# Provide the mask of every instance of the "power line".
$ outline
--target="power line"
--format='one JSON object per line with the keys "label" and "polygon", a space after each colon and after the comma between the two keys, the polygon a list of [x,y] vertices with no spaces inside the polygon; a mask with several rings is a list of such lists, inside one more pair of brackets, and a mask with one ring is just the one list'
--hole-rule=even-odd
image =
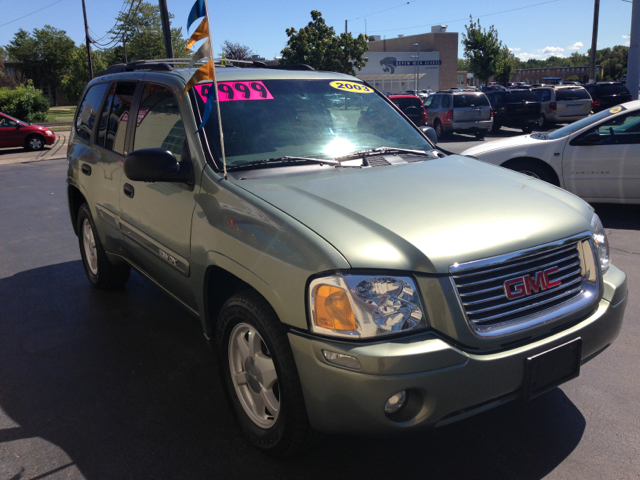
{"label": "power line", "polygon": [[408,1],[398,5],[379,11],[375,12],[365,15],[352,19],[347,20],[350,21],[356,20],[375,15],[379,13],[382,13],[387,11],[414,3],[420,0],[411,0],[413,1]]}
{"label": "power line", "polygon": [[[382,32],[402,30],[427,27],[429,26],[443,24],[448,24],[461,21],[466,21],[470,17],[466,17],[461,19],[450,20],[439,22],[433,22],[429,24],[407,27],[403,27],[392,29],[380,30],[376,30],[376,32]],[[562,0],[549,0],[549,1],[521,7],[480,15],[479,15],[474,18],[479,18],[505,13],[507,13],[519,10],[526,9],[557,2]]]}
{"label": "power line", "polygon": [[29,16],[33,15],[54,5],[63,1],[64,0],[58,0],[48,5],[30,13],[16,19],[10,21],[1,25],[0,24],[0,28],[20,20]]}

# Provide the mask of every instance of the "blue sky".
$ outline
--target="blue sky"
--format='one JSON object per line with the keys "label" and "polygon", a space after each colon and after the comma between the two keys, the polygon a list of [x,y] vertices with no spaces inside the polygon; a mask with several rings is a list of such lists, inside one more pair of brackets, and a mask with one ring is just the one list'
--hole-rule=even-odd
{"label": "blue sky", "polygon": [[[593,0],[493,0],[489,1],[467,0],[363,0],[280,1],[236,0],[229,2],[209,0],[209,8],[212,12],[212,38],[216,56],[223,41],[227,40],[247,45],[256,53],[267,58],[279,55],[287,40],[285,29],[291,27],[299,28],[310,22],[310,10],[320,10],[327,23],[339,31],[344,31],[345,20],[349,20],[349,30],[354,34],[365,33],[365,19],[367,33],[394,38],[400,34],[409,35],[429,32],[432,24],[448,24],[448,31],[463,32],[470,14],[480,18],[483,26],[495,26],[502,41],[524,60],[531,58],[543,59],[553,54],[569,56],[574,50],[585,54],[591,43]],[[79,44],[84,40],[81,0],[0,0],[0,45],[6,45],[20,27],[30,31],[48,24],[63,30]],[[598,48],[629,44],[632,4],[621,0],[601,0]],[[95,38],[101,37],[114,25],[116,16],[123,7],[123,0],[86,0],[89,25]],[[175,15],[172,26],[181,26],[186,30],[186,19],[194,0],[167,0],[169,11]],[[459,46],[459,57],[463,56],[463,47]]]}

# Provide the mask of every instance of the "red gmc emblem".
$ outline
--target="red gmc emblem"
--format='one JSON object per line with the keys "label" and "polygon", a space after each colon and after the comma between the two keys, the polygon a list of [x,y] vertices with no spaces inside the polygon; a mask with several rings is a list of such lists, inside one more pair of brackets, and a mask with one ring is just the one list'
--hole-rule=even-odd
{"label": "red gmc emblem", "polygon": [[551,281],[549,280],[549,276],[559,270],[558,267],[553,267],[543,271],[537,272],[532,276],[528,275],[508,280],[504,282],[504,289],[506,297],[510,300],[512,300],[541,291],[561,285],[561,280]]}

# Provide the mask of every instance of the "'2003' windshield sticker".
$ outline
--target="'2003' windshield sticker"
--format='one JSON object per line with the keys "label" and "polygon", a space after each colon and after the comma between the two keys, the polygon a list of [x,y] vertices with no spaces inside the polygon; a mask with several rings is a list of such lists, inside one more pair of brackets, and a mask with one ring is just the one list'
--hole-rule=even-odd
{"label": "'2003' windshield sticker", "polygon": [[[236,82],[218,82],[218,96],[221,102],[230,101],[272,100],[274,98],[262,81],[240,81]],[[206,102],[206,97],[212,84],[199,84],[194,87],[202,100]]]}
{"label": "'2003' windshield sticker", "polygon": [[342,91],[346,91],[358,93],[373,93],[373,89],[363,84],[355,82],[345,81],[334,81],[330,83],[330,86],[334,88]]}
{"label": "'2003' windshield sticker", "polygon": [[622,109],[621,105],[616,107],[612,108],[608,111],[610,112],[608,113],[615,114],[621,111]]}

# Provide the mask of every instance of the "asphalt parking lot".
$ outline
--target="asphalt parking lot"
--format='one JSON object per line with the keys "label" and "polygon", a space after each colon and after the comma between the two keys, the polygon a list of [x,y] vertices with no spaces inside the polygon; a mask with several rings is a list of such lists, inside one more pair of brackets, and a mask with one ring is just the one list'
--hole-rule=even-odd
{"label": "asphalt parking lot", "polygon": [[[207,478],[314,479],[404,478],[525,479],[640,479],[640,300],[636,293],[640,288],[640,206],[595,205],[609,235],[614,263],[628,274],[630,297],[619,340],[597,358],[583,366],[580,377],[532,401],[514,402],[446,427],[404,436],[369,438],[341,436],[325,437],[315,449],[297,458],[274,460],[259,453],[243,441],[219,385],[216,359],[204,341],[198,322],[136,273],[121,291],[103,292],[93,289],[86,279],[66,205],[66,145],[60,133],[61,144],[40,152],[23,153],[20,149],[0,149],[0,437],[0,479],[203,479]],[[440,143],[443,147],[458,152],[477,144],[475,137],[456,135]],[[506,128],[499,136],[522,134]]]}

